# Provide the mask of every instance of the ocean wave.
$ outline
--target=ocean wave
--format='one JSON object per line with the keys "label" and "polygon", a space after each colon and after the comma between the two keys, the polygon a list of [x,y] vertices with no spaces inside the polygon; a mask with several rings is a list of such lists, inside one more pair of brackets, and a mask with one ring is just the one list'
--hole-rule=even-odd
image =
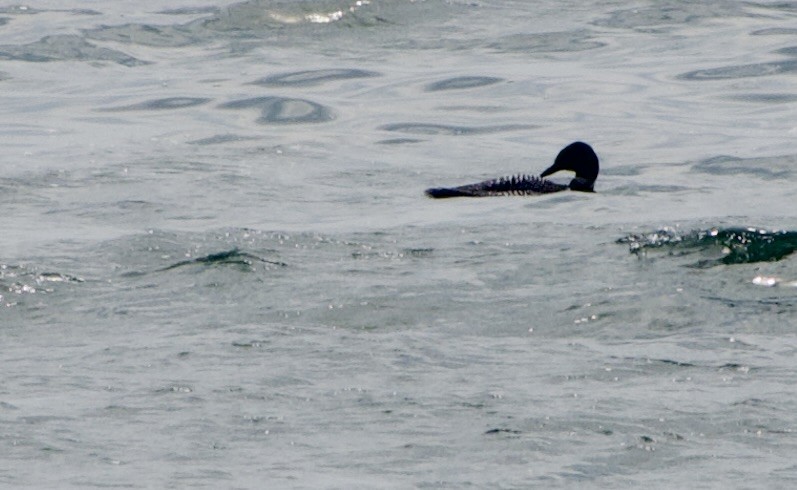
{"label": "ocean wave", "polygon": [[639,234],[630,234],[617,240],[618,243],[627,244],[631,253],[644,255],[648,250],[665,249],[675,255],[683,255],[695,253],[702,253],[716,256],[716,258],[702,259],[694,265],[698,267],[710,267],[718,265],[743,264],[761,262],[772,262],[782,260],[797,251],[797,231],[778,230],[774,231],[752,227],[744,228],[720,228],[716,227],[705,230],[697,230],[682,232],[674,228],[664,228],[651,232]]}

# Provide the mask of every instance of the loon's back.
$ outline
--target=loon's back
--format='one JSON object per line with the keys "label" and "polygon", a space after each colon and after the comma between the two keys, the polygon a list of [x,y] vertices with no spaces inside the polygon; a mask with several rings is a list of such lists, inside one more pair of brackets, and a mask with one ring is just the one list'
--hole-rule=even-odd
{"label": "loon's back", "polygon": [[558,184],[535,176],[523,175],[518,175],[485,181],[479,183],[450,188],[431,188],[424,191],[428,196],[434,198],[467,197],[480,197],[506,195],[531,195],[557,192],[568,189],[567,185]]}
{"label": "loon's back", "polygon": [[[594,192],[594,183],[597,178],[599,169],[598,157],[588,144],[581,142],[574,142],[561,150],[557,156],[553,165],[541,173],[539,177],[527,175],[520,175],[484,181],[479,183],[450,188],[431,188],[424,191],[428,196],[434,198],[469,197],[478,197],[508,195],[531,195],[544,194],[562,191],[567,189],[585,192]],[[570,170],[576,173],[575,178],[567,185],[558,184],[542,178],[561,170]]]}

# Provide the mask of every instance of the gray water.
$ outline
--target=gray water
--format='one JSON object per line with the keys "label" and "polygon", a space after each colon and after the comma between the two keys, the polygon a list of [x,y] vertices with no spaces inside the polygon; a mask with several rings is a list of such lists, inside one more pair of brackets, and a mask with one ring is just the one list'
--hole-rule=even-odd
{"label": "gray water", "polygon": [[[0,5],[0,487],[23,488],[792,488],[797,482],[797,226],[797,2],[335,1],[149,2],[43,2]],[[515,173],[537,174],[551,163],[559,149],[575,139],[590,142],[602,160],[596,193],[435,201],[423,196],[426,187],[459,185]]]}

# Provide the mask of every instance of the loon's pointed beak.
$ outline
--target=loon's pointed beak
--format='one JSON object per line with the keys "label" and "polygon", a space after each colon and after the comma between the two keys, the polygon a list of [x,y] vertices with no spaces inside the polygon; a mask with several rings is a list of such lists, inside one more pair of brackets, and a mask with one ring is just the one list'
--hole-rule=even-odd
{"label": "loon's pointed beak", "polygon": [[546,177],[560,170],[556,165],[557,164],[555,164],[550,167],[542,172],[540,175],[541,179],[542,178]]}

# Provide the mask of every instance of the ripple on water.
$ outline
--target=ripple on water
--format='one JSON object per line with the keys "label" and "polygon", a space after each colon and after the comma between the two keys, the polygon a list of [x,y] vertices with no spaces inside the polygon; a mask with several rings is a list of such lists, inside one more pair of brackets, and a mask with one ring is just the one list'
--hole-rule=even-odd
{"label": "ripple on water", "polygon": [[733,175],[746,174],[768,180],[778,180],[790,178],[797,163],[797,155],[787,155],[776,157],[754,158],[743,159],[736,157],[723,155],[710,158],[700,161],[692,166],[692,171],[713,175]]}
{"label": "ripple on water", "polygon": [[483,76],[462,76],[458,77],[450,78],[428,84],[425,88],[426,92],[431,92],[449,90],[454,90],[474,88],[490,85],[503,81],[503,78]]}
{"label": "ripple on water", "polygon": [[44,37],[38,41],[21,45],[0,45],[0,59],[34,62],[69,61],[110,61],[126,66],[135,66],[144,65],[148,63],[119,51],[95,46],[78,35],[53,35]]}
{"label": "ripple on water", "polygon": [[781,93],[751,93],[747,94],[739,94],[726,97],[729,99],[745,102],[764,104],[781,104],[797,102],[797,94]]}
{"label": "ripple on water", "polygon": [[214,14],[219,13],[219,7],[208,6],[204,7],[184,7],[171,9],[167,9],[157,12],[162,15],[174,15],[178,16],[183,15]]}
{"label": "ripple on water", "polygon": [[303,99],[272,96],[264,96],[252,98],[237,100],[222,104],[220,108],[231,109],[261,109],[261,117],[256,120],[261,124],[281,124],[314,123],[326,122],[334,119],[334,115],[330,109],[318,103]]}
{"label": "ripple on water", "polygon": [[244,136],[232,134],[221,134],[190,141],[187,143],[191,144],[203,146],[227,143],[254,140],[258,138],[254,137]]}
{"label": "ripple on water", "polygon": [[268,260],[250,253],[235,248],[230,250],[208,254],[198,257],[180,261],[158,270],[160,272],[166,271],[187,266],[197,265],[208,266],[229,265],[240,266],[250,270],[255,263],[262,263],[277,266],[288,266],[284,262]]}
{"label": "ripple on water", "polygon": [[767,35],[797,35],[797,28],[766,28],[751,32],[751,35],[760,35],[758,36]]}
{"label": "ripple on water", "polygon": [[711,260],[702,260],[694,265],[698,267],[708,267],[725,264],[737,264],[778,261],[793,254],[797,249],[797,231],[772,231],[754,228],[712,228],[708,230],[695,230],[684,233],[672,228],[666,228],[652,232],[639,234],[631,234],[617,240],[617,243],[628,244],[631,252],[636,254],[645,252],[649,250],[665,248],[678,255],[719,250],[719,258]]}
{"label": "ripple on water", "polygon": [[10,307],[17,306],[25,296],[53,293],[59,284],[72,283],[80,283],[85,282],[82,278],[68,274],[49,271],[41,271],[29,266],[0,264],[0,307]]}
{"label": "ripple on water", "polygon": [[[775,51],[778,54],[780,54],[788,56],[793,56],[791,57],[797,56],[797,46],[789,46],[791,47],[787,47],[779,49]],[[797,34],[797,30],[796,29],[795,34]]]}
{"label": "ripple on water", "polygon": [[498,125],[474,127],[470,126],[460,126],[430,123],[393,123],[381,126],[378,128],[386,131],[428,135],[461,135],[484,134],[496,133],[506,131],[534,129],[540,127],[535,125],[519,124]]}
{"label": "ripple on water", "polygon": [[743,4],[732,4],[720,1],[710,1],[706,2],[657,2],[654,6],[641,8],[637,7],[623,9],[612,12],[605,18],[594,22],[594,24],[603,27],[632,29],[642,31],[659,31],[663,28],[667,27],[692,25],[698,23],[707,18],[719,18],[746,15]]}
{"label": "ripple on water", "polygon": [[281,2],[245,1],[232,4],[210,18],[201,20],[201,25],[205,28],[220,32],[235,33],[245,31],[249,34],[267,33],[273,32],[275,28],[300,28],[308,25],[317,27],[326,26],[356,27],[377,25],[388,22],[383,16],[395,7],[391,5],[377,9],[372,2],[343,2],[345,6],[340,2]]}
{"label": "ripple on water", "polygon": [[124,106],[99,109],[99,110],[109,112],[159,110],[168,110],[188,108],[204,104],[213,99],[206,98],[183,97],[169,97],[171,98],[154,99],[135,104]]}
{"label": "ripple on water", "polygon": [[[15,5],[0,8],[0,14],[23,15],[33,15],[48,12],[47,10],[40,10],[23,4],[21,5]],[[66,12],[73,15],[102,15],[102,13],[95,10],[87,9],[70,9],[58,12]]]}
{"label": "ripple on water", "polygon": [[196,37],[187,31],[174,26],[156,26],[144,24],[126,24],[115,26],[103,26],[93,29],[88,29],[83,32],[90,39],[101,41],[109,41],[128,44],[133,44],[156,47],[179,47],[191,45],[197,42]]}
{"label": "ripple on water", "polygon": [[678,75],[678,79],[693,81],[735,79],[742,78],[758,77],[792,73],[797,72],[797,60],[786,60],[782,61],[730,66],[691,71]]}
{"label": "ripple on water", "polygon": [[255,85],[284,87],[297,86],[311,86],[333,81],[377,77],[382,75],[377,72],[358,69],[324,69],[320,70],[309,70],[284,73],[272,75],[250,82]]}
{"label": "ripple on water", "polygon": [[385,139],[377,141],[376,144],[391,145],[410,144],[417,143],[425,141],[417,138],[388,138],[390,139]]}
{"label": "ripple on water", "polygon": [[510,35],[500,38],[494,42],[487,43],[487,47],[497,52],[518,53],[576,52],[596,49],[604,47],[606,43],[594,40],[591,31],[585,30]]}

